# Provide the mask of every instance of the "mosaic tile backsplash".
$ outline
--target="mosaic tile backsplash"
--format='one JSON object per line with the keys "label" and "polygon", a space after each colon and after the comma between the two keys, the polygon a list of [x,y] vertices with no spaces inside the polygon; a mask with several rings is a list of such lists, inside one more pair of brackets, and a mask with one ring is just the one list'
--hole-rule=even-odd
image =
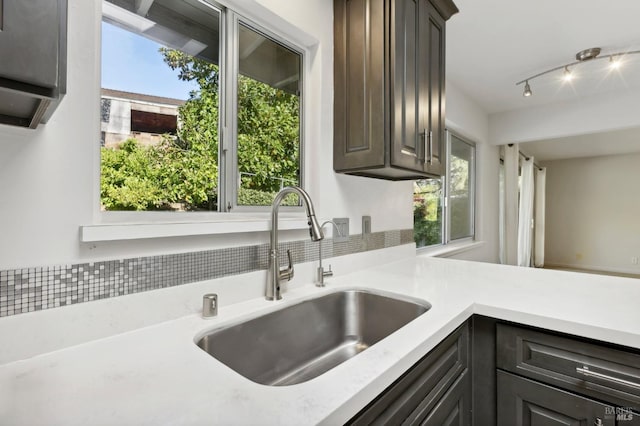
{"label": "mosaic tile backsplash", "polygon": [[[0,317],[7,316],[147,291],[260,270],[268,267],[269,244],[262,244],[187,253],[153,256],[75,264],[8,270],[0,270]],[[413,229],[405,229],[350,236],[348,241],[336,242],[332,239],[322,240],[322,259],[413,243]],[[319,243],[308,240],[300,240],[279,244],[282,265],[286,260],[286,251],[291,250],[295,264],[318,260]]]}

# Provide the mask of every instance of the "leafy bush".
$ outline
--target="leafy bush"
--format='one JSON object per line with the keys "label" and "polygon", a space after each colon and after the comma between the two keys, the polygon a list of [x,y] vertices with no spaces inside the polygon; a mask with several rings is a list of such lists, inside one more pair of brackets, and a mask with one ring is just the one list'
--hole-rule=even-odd
{"label": "leafy bush", "polygon": [[[258,190],[244,188],[240,188],[238,195],[238,204],[241,205],[264,206],[270,206],[278,192],[266,192]],[[298,196],[294,194],[288,194],[280,205],[289,206],[298,206]]]}
{"label": "leafy bush", "polygon": [[101,148],[101,201],[106,210],[136,210],[159,209],[167,202],[163,189],[158,185],[159,177],[159,171],[153,148],[140,146],[135,139],[128,139],[118,148]]}
{"label": "leafy bush", "polygon": [[414,240],[417,246],[420,247],[432,245],[441,243],[442,222],[440,217],[436,220],[427,220],[425,214],[426,206],[414,207]]}
{"label": "leafy bush", "polygon": [[210,210],[217,201],[216,187],[217,183],[217,167],[214,156],[177,148],[171,138],[167,137],[159,146],[141,146],[136,139],[130,138],[117,148],[101,148],[101,203],[106,210],[169,210],[176,209],[176,205],[185,210]]}

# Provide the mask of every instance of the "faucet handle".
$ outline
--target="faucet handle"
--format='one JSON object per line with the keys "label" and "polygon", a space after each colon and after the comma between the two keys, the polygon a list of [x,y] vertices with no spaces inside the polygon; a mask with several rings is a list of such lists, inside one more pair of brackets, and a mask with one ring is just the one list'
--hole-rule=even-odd
{"label": "faucet handle", "polygon": [[292,258],[291,250],[287,250],[288,262],[288,267],[279,271],[279,275],[280,279],[286,279],[287,281],[291,280],[294,276],[294,268]]}

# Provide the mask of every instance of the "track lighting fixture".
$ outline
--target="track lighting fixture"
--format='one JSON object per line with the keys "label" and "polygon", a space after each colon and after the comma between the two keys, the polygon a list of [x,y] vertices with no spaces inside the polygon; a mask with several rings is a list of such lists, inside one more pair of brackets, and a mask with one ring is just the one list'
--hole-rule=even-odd
{"label": "track lighting fixture", "polygon": [[640,53],[640,50],[625,52],[619,52],[607,54],[606,56],[598,57],[601,51],[598,47],[582,50],[575,55],[576,61],[553,68],[534,75],[516,83],[516,85],[524,84],[523,97],[530,97],[533,93],[531,89],[529,81],[547,74],[560,70],[564,70],[563,75],[563,80],[567,82],[571,81],[574,77],[574,74],[570,68],[584,62],[602,59],[609,58],[609,67],[613,70],[618,69],[622,64],[622,58],[629,55]]}

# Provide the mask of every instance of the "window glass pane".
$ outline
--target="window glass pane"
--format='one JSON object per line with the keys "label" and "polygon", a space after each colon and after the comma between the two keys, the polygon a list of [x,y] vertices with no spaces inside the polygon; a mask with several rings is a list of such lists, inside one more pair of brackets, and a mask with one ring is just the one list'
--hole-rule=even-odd
{"label": "window glass pane", "polygon": [[474,152],[475,148],[452,134],[451,137],[450,160],[449,197],[450,221],[450,239],[453,240],[473,236],[473,211],[474,205],[472,184],[473,164]]}
{"label": "window glass pane", "polygon": [[103,0],[102,50],[101,134],[103,146],[101,150],[101,206],[103,210],[172,210],[182,211],[217,210],[218,186],[219,37],[220,12],[197,0],[163,0],[147,1],[125,0]]}
{"label": "window glass pane", "polygon": [[[239,65],[237,111],[238,198],[237,205],[270,205],[276,193],[285,186],[300,185],[300,87],[301,55],[241,24],[239,28]],[[283,205],[298,205],[297,196],[291,196],[284,200]]]}
{"label": "window glass pane", "polygon": [[436,179],[428,179],[416,181],[414,183],[413,210],[414,214],[414,237],[417,247],[427,246],[437,244],[442,244],[443,226],[443,189],[442,178]]}

